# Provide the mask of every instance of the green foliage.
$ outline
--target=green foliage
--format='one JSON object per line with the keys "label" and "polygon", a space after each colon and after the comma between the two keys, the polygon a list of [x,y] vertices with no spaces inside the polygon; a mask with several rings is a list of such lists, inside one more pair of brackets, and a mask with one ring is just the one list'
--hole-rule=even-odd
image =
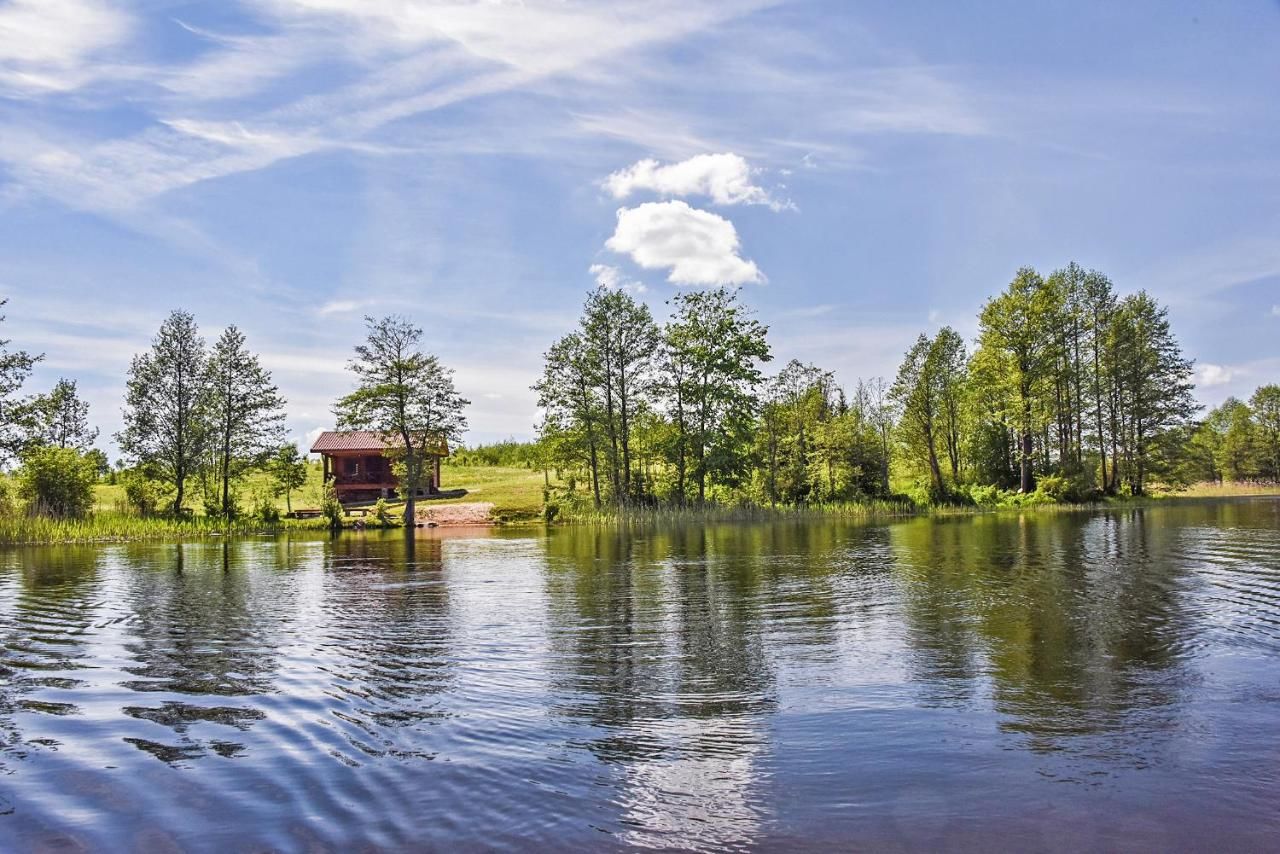
{"label": "green foliage", "polygon": [[381,527],[391,527],[396,524],[396,520],[386,499],[379,498],[372,509],[372,517],[374,522]]}
{"label": "green foliage", "polygon": [[292,493],[306,485],[309,474],[309,466],[306,459],[301,455],[296,445],[292,443],[286,443],[278,448],[267,464],[267,471],[272,480],[275,496],[283,495],[286,500],[286,510],[292,512],[291,499]]}
{"label": "green foliage", "polygon": [[284,422],[283,399],[272,381],[270,373],[261,366],[257,356],[247,351],[244,335],[233,325],[226,329],[213,348],[206,365],[203,382],[207,391],[202,415],[219,487],[220,514],[229,518],[235,513],[232,484],[251,468],[263,466],[282,439]]}
{"label": "green foliage", "polygon": [[21,468],[18,473],[19,495],[27,503],[30,513],[61,518],[80,518],[91,509],[93,502],[93,488],[97,478],[95,461],[75,448],[48,446],[30,449],[23,455]]}
{"label": "green foliage", "polygon": [[37,396],[30,402],[31,440],[33,444],[76,449],[85,453],[91,448],[98,435],[99,431],[88,422],[89,405],[79,397],[76,381],[60,377],[50,394]]}
{"label": "green foliage", "polygon": [[344,515],[344,511],[337,495],[335,480],[331,476],[322,487],[322,498],[321,507],[323,516],[331,528],[336,529],[342,527]]}
{"label": "green foliage", "polygon": [[446,461],[450,466],[492,466],[533,468],[542,466],[544,453],[538,442],[523,442],[512,439],[503,441],[472,446],[459,446],[452,449]]}
{"label": "green foliage", "polygon": [[[31,416],[30,407],[12,399],[30,375],[36,363],[43,359],[43,355],[32,355],[25,351],[8,349],[9,340],[3,338],[0,342],[0,465],[6,465],[14,459],[29,442],[31,427]],[[6,304],[8,300],[0,300],[0,308]],[[5,317],[0,314],[0,323]]]}
{"label": "green foliage", "polygon": [[123,485],[128,507],[131,511],[143,517],[154,516],[161,503],[165,500],[167,489],[164,483],[148,475],[143,468],[126,469],[118,474],[118,480]]}
{"label": "green foliage", "polygon": [[400,474],[401,489],[406,499],[404,517],[406,526],[415,523],[415,492],[425,486],[431,470],[432,458],[428,452],[459,441],[467,423],[463,410],[471,403],[455,391],[452,370],[442,366],[437,358],[421,351],[422,330],[402,317],[389,316],[379,320],[367,317],[367,340],[355,348],[355,358],[347,365],[357,378],[357,389],[336,402],[339,429],[373,431],[398,441],[394,456],[403,467]]}
{"label": "green foliage", "polygon": [[273,525],[280,522],[281,515],[277,506],[268,494],[260,492],[255,495],[252,516],[257,520],[266,524]]}
{"label": "green foliage", "polygon": [[190,313],[174,310],[163,323],[149,353],[134,356],[127,379],[123,430],[115,436],[124,454],[170,485],[173,496],[172,508],[176,516],[180,514],[184,504],[187,481],[196,471],[208,446],[210,435],[206,421],[208,398],[206,350],[194,318]]}

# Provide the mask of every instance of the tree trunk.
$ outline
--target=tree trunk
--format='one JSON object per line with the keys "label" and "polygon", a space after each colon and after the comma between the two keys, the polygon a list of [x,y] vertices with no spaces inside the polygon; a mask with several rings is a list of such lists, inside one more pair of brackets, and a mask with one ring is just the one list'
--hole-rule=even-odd
{"label": "tree trunk", "polygon": [[418,467],[418,460],[416,451],[412,446],[411,439],[407,431],[402,430],[401,434],[405,447],[405,507],[403,517],[404,524],[407,532],[416,525],[416,491],[421,474]]}

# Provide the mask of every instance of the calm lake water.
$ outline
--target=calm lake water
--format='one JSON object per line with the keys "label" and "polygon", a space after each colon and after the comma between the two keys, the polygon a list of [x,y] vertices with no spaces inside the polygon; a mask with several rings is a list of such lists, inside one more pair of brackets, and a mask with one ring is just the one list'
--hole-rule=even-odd
{"label": "calm lake water", "polygon": [[684,848],[702,849],[1275,850],[1280,844],[1280,500],[1255,500],[1123,511],[902,521],[883,525],[828,523],[710,526],[635,532],[575,529],[420,536],[411,550],[398,534],[186,544],[40,548],[0,552],[0,842],[3,850],[291,851]]}

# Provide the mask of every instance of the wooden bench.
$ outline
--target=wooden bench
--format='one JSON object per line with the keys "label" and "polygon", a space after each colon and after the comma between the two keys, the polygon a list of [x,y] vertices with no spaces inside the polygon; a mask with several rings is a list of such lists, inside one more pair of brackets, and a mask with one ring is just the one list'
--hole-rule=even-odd
{"label": "wooden bench", "polygon": [[323,515],[323,511],[319,509],[299,509],[287,514],[287,518],[302,519],[317,518]]}

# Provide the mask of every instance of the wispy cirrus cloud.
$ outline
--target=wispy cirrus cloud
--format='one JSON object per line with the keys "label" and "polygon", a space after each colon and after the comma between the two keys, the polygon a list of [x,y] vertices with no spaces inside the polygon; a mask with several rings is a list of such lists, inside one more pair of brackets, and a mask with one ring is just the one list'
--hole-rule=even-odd
{"label": "wispy cirrus cloud", "polygon": [[91,81],[107,70],[101,61],[105,52],[123,43],[132,32],[133,18],[116,5],[100,0],[12,0],[0,8],[0,91],[20,96],[31,96],[74,89]]}

